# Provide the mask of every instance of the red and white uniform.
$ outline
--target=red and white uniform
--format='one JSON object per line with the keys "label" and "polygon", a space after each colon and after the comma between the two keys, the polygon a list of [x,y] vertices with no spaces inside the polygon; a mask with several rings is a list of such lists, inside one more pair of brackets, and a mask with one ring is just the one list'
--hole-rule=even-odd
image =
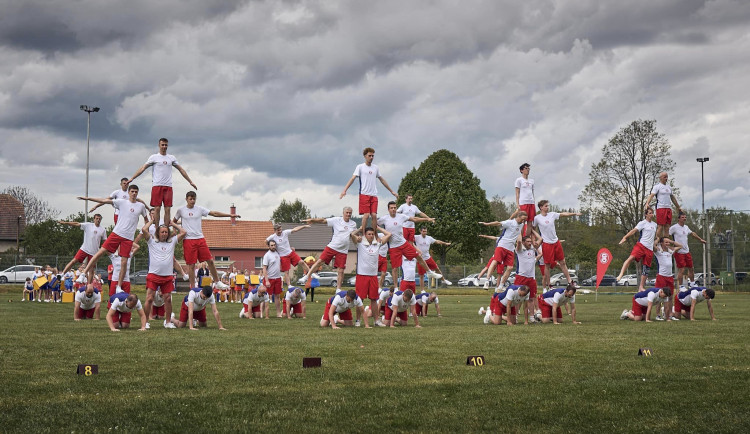
{"label": "red and white uniform", "polygon": [[545,215],[536,215],[533,221],[533,226],[538,227],[543,240],[542,249],[546,264],[550,264],[551,267],[556,266],[557,261],[564,260],[564,255],[561,244],[556,233],[555,221],[560,219],[560,214],[556,212],[549,212]]}
{"label": "red and white uniform", "polygon": [[266,303],[270,303],[270,298],[267,292],[261,298],[257,289],[253,290],[248,292],[243,300],[244,310],[247,314],[252,308],[252,312],[260,312],[260,304],[265,302]]}
{"label": "red and white uniform", "polygon": [[275,241],[276,245],[276,250],[281,257],[286,256],[292,253],[293,251],[290,245],[289,236],[293,230],[289,229],[287,230],[283,230],[281,235],[277,235],[275,232],[267,237],[265,241]]}
{"label": "red and white uniform", "polygon": [[671,199],[672,191],[671,187],[667,184],[663,184],[659,182],[653,186],[651,193],[656,195],[657,203],[657,209],[671,209]]}
{"label": "red and white uniform", "polygon": [[172,292],[174,288],[174,277],[173,273],[174,255],[174,251],[177,244],[177,236],[173,236],[170,241],[160,242],[151,236],[147,243],[149,250],[149,271],[147,277],[147,288],[155,291],[160,289],[165,294]]}
{"label": "red and white uniform", "polygon": [[646,220],[641,220],[635,227],[640,231],[641,235],[639,240],[632,249],[631,254],[637,261],[647,266],[651,266],[653,254],[653,247],[657,226],[656,222],[649,222]]}
{"label": "red and white uniform", "polygon": [[89,223],[80,223],[80,227],[84,234],[84,239],[79,251],[82,251],[90,257],[97,253],[102,242],[106,240],[107,236],[104,228],[100,226],[97,226],[93,223],[87,222]]}
{"label": "red and white uniform", "polygon": [[663,251],[658,247],[654,253],[657,260],[659,270],[656,278],[655,287],[660,288],[668,287],[674,291],[674,285],[672,261],[673,252],[668,249]]}
{"label": "red and white uniform", "polygon": [[328,263],[335,258],[334,268],[344,268],[346,264],[346,258],[350,243],[350,233],[356,230],[356,222],[350,219],[347,223],[342,217],[332,217],[326,219],[327,225],[333,229],[333,232],[331,240],[324,250],[320,257],[323,262]]}
{"label": "red and white uniform", "polygon": [[674,255],[675,261],[678,268],[693,268],[693,261],[689,249],[688,242],[688,238],[692,231],[687,225],[681,225],[678,223],[670,227],[669,234],[673,237],[675,242],[683,246],[683,247],[676,251]]}
{"label": "red and white uniform", "polygon": [[75,302],[81,303],[79,307],[82,310],[91,310],[95,308],[97,304],[101,302],[101,295],[99,291],[94,291],[90,298],[86,295],[85,291],[78,291],[75,295]]}
{"label": "red and white uniform", "polygon": [[322,320],[331,321],[334,319],[329,318],[329,311],[331,306],[335,306],[335,313],[339,314],[340,319],[345,321],[352,320],[351,307],[363,307],[362,299],[357,295],[350,303],[346,301],[346,291],[339,291],[336,295],[330,298],[326,304]]}
{"label": "red and white uniform", "polygon": [[416,309],[417,315],[427,315],[427,309],[428,305],[434,303],[439,305],[439,297],[436,296],[434,300],[430,300],[430,296],[428,292],[423,292],[415,295],[416,303],[415,307]]}
{"label": "red and white uniform", "polygon": [[398,318],[404,321],[408,321],[408,312],[411,306],[416,305],[416,297],[412,296],[411,300],[405,301],[403,297],[403,291],[396,291],[390,300],[386,307],[386,321],[390,321],[391,318],[395,311]]}
{"label": "red and white uniform", "polygon": [[531,248],[527,249],[522,246],[516,251],[518,258],[518,263],[517,272],[514,283],[515,286],[526,285],[530,289],[529,296],[532,297],[536,297],[537,289],[537,284],[535,278],[535,270],[537,249],[532,246]]}
{"label": "red and white uniform", "polygon": [[165,316],[165,301],[161,292],[162,291],[157,291],[154,293],[152,309],[152,314],[156,316]]}
{"label": "red and white uniform", "polygon": [[530,178],[529,179],[525,179],[521,176],[516,179],[514,184],[515,188],[519,188],[519,205],[535,205],[534,194],[534,180]]}
{"label": "red and white uniform", "polygon": [[282,290],[281,269],[281,258],[278,252],[268,250],[264,255],[262,259],[262,265],[266,267],[266,273],[264,277],[267,283],[268,294],[281,294]]}
{"label": "red and white uniform", "polygon": [[158,153],[150,156],[146,161],[146,165],[152,167],[152,186],[161,186],[172,187],[172,167],[179,164],[174,156],[170,154],[164,155]]}
{"label": "red and white uniform", "polygon": [[410,259],[403,258],[401,267],[402,271],[402,279],[400,283],[399,290],[404,291],[410,289],[415,292],[416,288],[416,269],[417,263],[416,259]]}
{"label": "red and white uniform", "polygon": [[206,314],[205,309],[208,304],[215,304],[215,297],[211,296],[207,297],[204,300],[201,296],[202,291],[199,287],[191,290],[183,300],[181,307],[179,320],[186,323],[189,319],[189,303],[193,303],[193,319],[202,323],[206,323]]}
{"label": "red and white uniform", "polygon": [[[497,261],[498,265],[508,266],[512,266],[514,262],[514,256],[513,252],[515,248],[516,241],[523,227],[523,224],[518,223],[515,218],[501,222],[501,226],[503,229],[503,233],[501,237],[497,239],[496,246],[493,259]],[[500,267],[497,272],[501,272]]]}
{"label": "red and white uniform", "polygon": [[382,226],[391,233],[391,237],[388,243],[389,247],[390,259],[392,268],[401,267],[402,256],[408,259],[411,259],[417,256],[417,250],[409,243],[407,243],[403,233],[403,224],[408,221],[410,217],[402,214],[396,214],[395,218],[388,215],[382,216],[378,218],[378,224]]}
{"label": "red and white uniform", "polygon": [[210,210],[204,207],[196,205],[195,204],[192,209],[185,205],[177,209],[173,218],[181,220],[181,226],[187,233],[185,237],[186,240],[192,240],[204,238],[204,235],[202,231],[202,219],[210,214]]}
{"label": "red and white uniform", "polygon": [[567,303],[575,304],[575,294],[570,298],[565,295],[565,288],[555,288],[537,296],[538,305],[542,313],[542,318],[553,318],[552,310],[555,304],[557,305],[557,317],[559,320],[562,316],[562,312],[561,307]]}
{"label": "red and white uniform", "polygon": [[353,173],[353,176],[358,176],[360,183],[359,195],[377,196],[377,180],[380,176],[378,165],[372,164],[368,167],[366,163],[362,163],[357,165]]}
{"label": "red and white uniform", "polygon": [[[129,198],[127,190],[122,190],[121,188],[112,192],[109,196],[109,198],[115,200],[115,199],[126,200]],[[114,216],[115,214],[115,224],[118,219],[119,214],[119,210],[115,208]]]}
{"label": "red and white uniform", "polygon": [[357,244],[357,274],[355,286],[357,294],[360,298],[373,300],[377,299],[379,285],[377,277],[378,271],[379,252],[381,244],[375,239],[371,244],[363,237],[362,241]]}
{"label": "red and white uniform", "polygon": [[383,273],[387,272],[387,257],[389,248],[387,243],[382,243],[379,248],[378,271]]}
{"label": "red and white uniform", "polygon": [[128,308],[124,297],[120,298],[114,297],[114,301],[111,301],[110,310],[114,310],[116,313],[114,317],[115,322],[120,322],[129,323],[131,318],[131,314],[133,310],[138,311],[142,310],[143,308],[140,300],[139,299],[133,309]]}
{"label": "red and white uniform", "polygon": [[706,296],[702,293],[704,288],[694,288],[689,290],[689,291],[681,287],[679,293],[675,297],[674,311],[679,313],[682,309],[688,312],[692,309],[692,301],[696,299],[696,304],[706,300]]}
{"label": "red and white uniform", "polygon": [[304,290],[300,290],[300,295],[297,297],[294,296],[294,293],[297,288],[291,287],[287,290],[283,303],[283,311],[286,312],[287,306],[289,306],[290,314],[302,314],[302,302],[306,300],[306,295]]}
{"label": "red and white uniform", "polygon": [[112,264],[112,272],[113,280],[110,281],[110,286],[109,297],[115,294],[116,287],[119,283],[122,290],[127,293],[130,293],[130,269],[131,259],[129,256],[126,263],[126,270],[123,278],[123,282],[118,282],[121,265],[121,257],[117,253],[113,253],[109,255],[109,257]]}
{"label": "red and white uniform", "polygon": [[[509,287],[506,291],[506,296],[498,301],[507,308],[509,308],[518,306],[525,301],[528,301],[529,297],[528,293],[524,296],[520,296],[519,292],[517,288]],[[512,311],[511,314],[515,314]]]}
{"label": "red and white uniform", "polygon": [[[417,214],[421,213],[421,211],[415,204],[408,205],[404,203],[397,208],[397,213],[405,215],[409,217],[416,217]],[[408,221],[403,224],[403,232],[404,236],[407,241],[415,241],[415,223],[412,221]]]}
{"label": "red and white uniform", "polygon": [[[434,260],[430,254],[430,247],[436,240],[432,237],[428,235],[423,237],[421,234],[415,237],[415,242],[417,249],[421,252],[421,256],[425,261],[430,270],[436,270],[438,267]],[[418,273],[420,276],[425,274],[428,271],[423,269],[421,265],[418,264]]]}
{"label": "red and white uniform", "polygon": [[[137,230],[138,223],[141,216],[145,218],[148,216],[145,205],[139,201],[134,203],[127,200],[123,200],[113,200],[113,205],[119,212],[119,216],[118,221],[113,229],[113,233],[125,239],[132,241]],[[120,252],[121,257],[123,252]]]}

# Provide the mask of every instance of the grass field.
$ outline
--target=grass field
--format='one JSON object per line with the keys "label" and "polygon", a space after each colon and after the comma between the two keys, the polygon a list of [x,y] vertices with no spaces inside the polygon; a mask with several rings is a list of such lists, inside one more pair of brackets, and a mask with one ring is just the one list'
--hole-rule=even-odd
{"label": "grass field", "polygon": [[[476,309],[488,303],[488,295],[441,295],[442,318],[435,317],[432,309],[420,328],[323,330],[318,325],[326,297],[318,294],[306,320],[239,320],[239,304],[222,303],[218,306],[227,331],[219,331],[209,313],[209,330],[165,330],[155,320],[148,332],[109,332],[105,320],[72,322],[72,304],[20,303],[20,286],[2,285],[0,289],[0,357],[3,393],[0,402],[0,430],[10,432],[198,432],[221,431],[335,432],[750,432],[750,338],[748,316],[750,294],[718,294],[714,304],[718,321],[711,321],[704,302],[698,306],[698,321],[635,323],[618,320],[620,312],[631,304],[629,295],[577,295],[578,317],[584,324],[540,325],[510,327],[483,325]],[[78,363],[99,364],[99,375],[87,377],[74,374]],[[323,368],[301,369],[303,356],[322,357]],[[466,366],[469,355],[484,355],[485,367]],[[652,347],[652,357],[637,356],[639,347]]]}

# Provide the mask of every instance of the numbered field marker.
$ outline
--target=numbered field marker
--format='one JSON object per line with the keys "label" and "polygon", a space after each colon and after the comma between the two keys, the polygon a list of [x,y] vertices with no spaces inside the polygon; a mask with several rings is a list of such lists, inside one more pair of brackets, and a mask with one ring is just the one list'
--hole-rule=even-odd
{"label": "numbered field marker", "polygon": [[97,375],[98,373],[98,365],[86,364],[79,364],[77,370],[77,374],[86,376]]}
{"label": "numbered field marker", "polygon": [[466,364],[470,366],[484,366],[485,362],[484,356],[478,355],[480,356],[468,356],[467,359]]}
{"label": "numbered field marker", "polygon": [[649,357],[653,355],[653,352],[651,348],[647,348],[645,347],[643,348],[639,348],[638,355],[641,356]]}
{"label": "numbered field marker", "polygon": [[314,358],[315,357],[311,358],[303,358],[303,368],[308,368],[321,367],[322,365],[322,361],[320,357]]}

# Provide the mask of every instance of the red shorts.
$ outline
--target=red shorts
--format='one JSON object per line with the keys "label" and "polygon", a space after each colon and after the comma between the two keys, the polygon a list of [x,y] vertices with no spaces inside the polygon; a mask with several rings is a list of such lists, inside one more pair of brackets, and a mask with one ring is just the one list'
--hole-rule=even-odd
{"label": "red shorts", "polygon": [[165,316],[165,305],[160,305],[162,306],[152,306],[152,312],[151,310],[152,315],[157,316]]}
{"label": "red shorts", "polygon": [[564,255],[563,251],[562,246],[559,240],[555,243],[550,243],[542,242],[542,248],[543,258],[545,265],[549,265],[551,269],[555,267],[558,261],[564,260]]}
{"label": "red shorts", "polygon": [[268,296],[281,294],[283,290],[282,285],[282,278],[271,279],[265,278]]}
{"label": "red shorts", "polygon": [[87,310],[81,309],[79,307],[78,314],[76,317],[78,319],[93,319],[95,308],[89,309]]}
{"label": "red shorts", "polygon": [[172,187],[164,186],[152,186],[151,194],[151,198],[150,205],[153,207],[162,206],[162,202],[165,207],[172,207],[173,197],[173,192]]}
{"label": "red shorts", "polygon": [[498,305],[502,305],[501,304],[497,298],[493,296],[491,299],[490,308],[490,310],[493,315],[499,315],[500,309],[499,311]]}
{"label": "red shorts", "polygon": [[252,308],[252,312],[255,313],[260,313],[261,311],[261,306],[260,304],[250,307],[250,305],[243,303],[244,311],[246,313],[248,313]]}
{"label": "red shorts", "polygon": [[403,230],[403,235],[406,240],[406,241],[414,243],[415,241],[415,228],[408,228],[404,227]]}
{"label": "red shorts", "polygon": [[632,309],[634,316],[640,316],[645,315],[645,314],[647,310],[647,306],[643,306],[636,302],[635,297],[632,302]]}
{"label": "red shorts", "polygon": [[427,314],[427,310],[428,306],[426,303],[423,307],[421,304],[417,303],[415,306],[416,314],[419,316],[426,316]]}
{"label": "red shorts", "polygon": [[[494,253],[493,260],[497,261],[498,267],[498,273],[502,272],[506,266],[512,267],[514,264],[514,254],[513,252],[502,247],[496,247]],[[500,267],[502,264],[502,270]]]}
{"label": "red shorts", "polygon": [[87,259],[91,259],[92,257],[93,256],[79,249],[76,254],[74,258],[76,262],[81,263],[82,263]]}
{"label": "red shorts", "polygon": [[359,197],[359,215],[368,214],[377,214],[378,200],[378,196],[371,196],[360,194]]}
{"label": "red shorts", "polygon": [[387,258],[382,256],[379,256],[378,261],[378,272],[385,273],[387,270]]}
{"label": "red shorts", "polygon": [[[545,302],[541,293],[537,298],[538,305],[541,311],[543,318],[552,318],[552,306]],[[559,321],[562,317],[562,309],[558,305],[557,312],[557,317]]]}
{"label": "red shorts", "polygon": [[[290,314],[296,314],[301,315],[302,313],[302,302],[296,304],[294,304],[290,306]],[[283,312],[286,312],[287,304],[286,300],[283,300]]]}
{"label": "red shorts", "polygon": [[520,286],[521,285],[525,285],[530,289],[529,295],[530,299],[529,301],[537,295],[537,281],[533,278],[522,276],[517,274],[515,278],[514,285]]}
{"label": "red shorts", "polygon": [[660,226],[667,225],[671,224],[672,220],[672,208],[657,208],[656,213],[656,223]]}
{"label": "red shorts", "polygon": [[[521,211],[525,211],[528,215],[527,222],[533,222],[534,218],[536,215],[536,208],[534,204],[527,204],[523,205],[520,205],[519,207]],[[525,232],[525,227],[524,230]]]}
{"label": "red shorts", "polygon": [[[496,315],[501,315],[506,314],[507,310],[507,306],[504,305],[498,300],[496,304],[496,311],[492,313]],[[513,306],[510,309],[510,315],[514,316],[517,315],[517,307]]]}
{"label": "red shorts", "polygon": [[[398,318],[404,322],[404,323],[408,321],[408,314],[407,310],[402,312],[397,312],[396,314],[397,318]],[[390,321],[391,317],[393,316],[394,312],[390,307],[391,306],[386,305],[385,317],[386,321]]]}
{"label": "red shorts", "polygon": [[[430,270],[434,270],[438,269],[438,267],[433,258],[429,257],[431,258],[426,259],[425,261],[427,265]],[[421,276],[425,274],[427,270],[425,270],[418,262],[417,265],[417,274]]]}
{"label": "red shorts", "polygon": [[657,288],[663,288],[667,287],[671,289],[673,293],[674,291],[674,278],[672,277],[668,277],[659,275],[658,274],[656,278],[655,285],[653,285]]}
{"label": "red shorts", "polygon": [[546,269],[545,264],[538,264],[538,266],[542,275],[544,275],[546,271]]}
{"label": "red shorts", "polygon": [[296,267],[301,261],[301,259],[298,254],[293,250],[289,255],[283,256],[279,259],[281,259],[280,265],[280,269],[282,273],[288,271],[292,266]]}
{"label": "red shorts", "polygon": [[329,264],[331,260],[335,258],[334,264],[334,268],[338,268],[341,269],[345,268],[347,259],[347,253],[338,252],[326,246],[320,257],[320,258],[324,263]]}
{"label": "red shorts", "polygon": [[651,266],[653,255],[653,251],[647,248],[638,241],[633,248],[630,255],[634,257],[636,261],[646,266]]}
{"label": "red shorts", "polygon": [[378,290],[379,284],[378,280],[376,276],[363,275],[357,274],[355,284],[355,289],[358,296],[363,300],[367,299],[374,300],[378,300]]}
{"label": "red shorts", "polygon": [[186,264],[191,265],[195,264],[200,261],[201,262],[212,260],[213,258],[207,245],[205,238],[201,238],[199,239],[184,239],[183,243],[184,257]]}
{"label": "red shorts", "polygon": [[[349,309],[343,312],[339,313],[338,314],[340,319],[344,321],[350,321],[354,318],[352,316],[351,309]],[[331,307],[331,303],[329,299],[325,307],[323,316],[323,320],[329,321],[333,320],[329,317],[329,311]]]}
{"label": "red shorts", "polygon": [[120,250],[118,255],[122,258],[129,258],[131,252],[133,241],[122,237],[113,232],[107,237],[107,238],[102,247],[106,249],[110,253],[114,253]]}
{"label": "red shorts", "polygon": [[[180,322],[187,322],[189,317],[189,309],[186,302],[183,301],[180,312],[179,319]],[[198,311],[194,310],[193,313],[193,319],[205,323],[206,321],[206,308]]]}
{"label": "red shorts", "polygon": [[407,281],[403,279],[402,279],[400,283],[399,288],[401,291],[406,291],[407,289],[411,289],[414,293],[416,290],[416,285],[415,281]]}
{"label": "red shorts", "polygon": [[[489,258],[488,263],[487,263],[485,268],[487,268],[488,269],[487,274],[488,277],[492,271],[489,268],[491,264],[494,259],[494,255]],[[503,270],[504,270],[504,266],[499,263],[497,263],[496,268],[496,274],[502,274]]]}
{"label": "red shorts", "polygon": [[673,312],[680,314],[682,310],[683,310],[689,313],[691,309],[691,306],[682,304],[680,300],[678,295],[675,295],[674,302]]}
{"label": "red shorts", "polygon": [[401,267],[403,259],[402,256],[407,258],[409,260],[415,259],[418,255],[417,251],[413,245],[407,242],[402,245],[397,247],[393,247],[389,249],[391,267],[396,268]]}
{"label": "red shorts", "polygon": [[115,311],[115,313],[113,317],[113,322],[117,323],[118,322],[126,324],[128,324],[131,322],[131,318],[132,312],[123,313],[118,311]]}
{"label": "red shorts", "polygon": [[161,290],[162,294],[168,294],[174,291],[174,278],[172,275],[166,276],[159,276],[152,273],[148,273],[146,280],[146,288],[154,291]]}
{"label": "red shorts", "polygon": [[693,261],[691,253],[687,253],[683,254],[678,253],[674,253],[675,261],[677,268],[694,268]]}

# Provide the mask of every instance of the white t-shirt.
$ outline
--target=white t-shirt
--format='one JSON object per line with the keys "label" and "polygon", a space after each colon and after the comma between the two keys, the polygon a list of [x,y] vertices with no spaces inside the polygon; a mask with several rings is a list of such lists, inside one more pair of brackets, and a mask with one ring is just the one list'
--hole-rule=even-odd
{"label": "white t-shirt", "polygon": [[153,306],[156,307],[160,307],[164,305],[165,301],[163,297],[163,295],[161,291],[156,291],[154,294],[153,302]]}
{"label": "white t-shirt", "polygon": [[657,261],[658,265],[658,275],[666,277],[672,277],[673,275],[672,259],[673,253],[671,250],[662,251],[659,247],[654,251],[654,255]]}
{"label": "white t-shirt", "polygon": [[521,231],[523,226],[523,224],[518,223],[516,219],[514,218],[502,222],[501,226],[504,230],[502,237],[497,240],[497,245],[510,251],[514,251],[516,242]]}
{"label": "white t-shirt", "polygon": [[[405,203],[400,205],[396,213],[405,215],[409,217],[414,217],[421,212],[417,206],[413,204],[412,205],[408,205]],[[415,223],[411,221],[406,221],[403,226],[405,228],[415,228]]]}
{"label": "white t-shirt", "polygon": [[344,221],[343,217],[332,217],[326,219],[328,226],[333,228],[333,232],[331,240],[327,246],[335,251],[342,253],[347,253],[349,248],[350,238],[351,232],[355,231],[357,227],[355,222],[351,219],[347,222]]}
{"label": "white t-shirt", "polygon": [[181,220],[181,225],[187,233],[185,239],[199,239],[204,238],[202,230],[202,218],[209,215],[210,210],[206,208],[196,205],[192,209],[185,206],[178,208],[173,217]]}
{"label": "white t-shirt", "polygon": [[281,278],[280,261],[280,256],[278,252],[273,252],[269,250],[264,255],[262,261],[262,265],[267,267],[266,272],[265,278],[270,279],[276,279]]}
{"label": "white t-shirt", "polygon": [[267,292],[261,298],[258,294],[258,289],[253,289],[255,290],[250,291],[244,299],[242,303],[252,307],[257,306],[264,302],[268,303],[271,300]]}
{"label": "white t-shirt", "polygon": [[412,306],[416,305],[416,297],[412,296],[411,300],[407,301],[403,300],[403,291],[396,291],[390,299],[389,305],[392,310],[398,312],[403,312],[408,310]]}
{"label": "white t-shirt", "polygon": [[193,304],[193,311],[199,311],[204,310],[205,307],[210,304],[215,304],[215,297],[210,296],[205,299],[203,299],[200,295],[202,291],[201,289],[192,289],[183,301],[188,307],[190,302],[194,303]]}
{"label": "white t-shirt", "polygon": [[158,227],[164,225],[164,221],[163,218],[161,218],[159,219],[159,223],[158,225],[154,224],[150,225],[149,228],[149,232],[151,236],[156,237],[156,231]]}
{"label": "white t-shirt", "polygon": [[126,302],[126,298],[128,294],[124,293],[120,293],[125,295],[125,297],[117,298],[111,303],[110,310],[114,310],[118,312],[125,313],[129,313],[133,311],[133,310],[137,311],[142,310],[142,305],[139,299],[133,309],[128,308]]}
{"label": "white t-shirt", "polygon": [[80,249],[90,255],[96,254],[99,249],[102,242],[106,240],[107,236],[104,228],[100,226],[97,226],[94,223],[86,222],[79,224],[84,233],[84,239]]}
{"label": "white t-shirt", "polygon": [[[128,197],[128,192],[121,189],[117,189],[110,194],[109,198],[114,199],[112,200],[117,199],[128,200],[129,196]],[[115,208],[115,215],[119,215],[119,210]]]}
{"label": "white t-shirt", "polygon": [[672,191],[671,187],[667,184],[663,184],[659,182],[652,189],[651,193],[656,195],[657,201],[657,209],[671,208],[671,199]]}
{"label": "white t-shirt", "polygon": [[668,302],[668,296],[663,298],[659,297],[660,288],[652,288],[645,291],[641,291],[634,296],[635,301],[642,306],[647,306],[650,301],[653,304],[664,302]]}
{"label": "white t-shirt", "polygon": [[515,188],[519,188],[519,204],[522,205],[535,204],[534,197],[534,180],[530,178],[525,180],[523,177],[518,177],[515,182]]}
{"label": "white t-shirt", "polygon": [[174,156],[170,154],[162,155],[157,153],[150,156],[146,162],[146,165],[152,166],[152,186],[165,186],[172,187],[172,167],[179,164]]}
{"label": "white t-shirt", "polygon": [[550,306],[557,304],[559,308],[566,303],[575,303],[575,295],[569,298],[565,296],[565,288],[558,288],[546,292],[542,295],[542,299]]}
{"label": "white t-shirt", "polygon": [[[113,267],[112,273],[112,277],[113,281],[117,281],[119,278],[119,274],[121,267],[121,256],[116,253],[108,254]],[[127,262],[126,271],[122,282],[130,282],[130,277],[129,279],[130,271],[130,266],[132,257],[128,257]]]}
{"label": "white t-shirt", "polygon": [[304,290],[300,290],[300,297],[294,297],[294,291],[298,288],[290,287],[286,292],[285,299],[288,305],[295,305],[301,303],[302,301],[306,301],[306,295]]}
{"label": "white t-shirt", "polygon": [[680,225],[679,223],[670,227],[669,234],[673,236],[675,242],[683,246],[682,248],[677,251],[677,253],[684,254],[689,253],[688,241],[688,237],[693,231],[686,225]]}
{"label": "white t-shirt", "polygon": [[416,258],[411,260],[407,260],[406,257],[402,257],[402,264],[401,269],[402,267],[403,280],[409,282],[416,282],[416,268],[417,262]]}
{"label": "white t-shirt", "polygon": [[434,300],[431,301],[429,297],[431,295],[427,292],[423,292],[415,296],[416,298],[416,302],[421,305],[423,306],[429,304],[436,303],[434,304],[439,304],[439,297],[436,296]]}
{"label": "white t-shirt", "polygon": [[516,250],[516,252],[518,259],[517,275],[530,278],[535,278],[535,272],[536,258],[537,250],[533,246],[526,250],[522,245],[520,250]]}
{"label": "white t-shirt", "polygon": [[683,305],[688,306],[692,305],[692,300],[695,299],[697,304],[705,300],[706,300],[702,290],[696,289],[692,289],[688,291],[680,291],[678,294],[678,298]]}
{"label": "white t-shirt", "polygon": [[392,294],[389,289],[385,288],[387,289],[380,288],[378,291],[378,300],[381,304],[387,301],[390,296],[391,298]]}
{"label": "white t-shirt", "polygon": [[510,286],[505,292],[505,297],[500,296],[498,297],[503,305],[507,307],[511,307],[520,305],[524,301],[529,301],[529,292],[524,296],[520,296],[518,289],[518,287]]}
{"label": "white t-shirt", "polygon": [[336,307],[335,312],[340,313],[344,312],[354,307],[359,307],[364,306],[361,299],[358,295],[350,303],[346,301],[346,291],[340,291],[332,298],[331,305]]}
{"label": "white t-shirt", "polygon": [[279,255],[283,257],[289,255],[293,252],[292,251],[289,240],[289,236],[293,230],[289,229],[287,230],[283,230],[281,235],[279,235],[275,232],[267,237],[265,241],[275,241],[276,245],[276,249]]}
{"label": "white t-shirt", "polygon": [[390,248],[395,248],[401,246],[406,243],[403,232],[404,223],[408,221],[410,217],[403,214],[398,214],[394,217],[392,217],[388,214],[378,218],[378,224],[384,227],[385,230],[391,233],[391,237],[388,244]]}
{"label": "white t-shirt", "polygon": [[646,220],[642,220],[636,225],[636,229],[642,232],[639,241],[641,244],[649,250],[653,250],[653,248],[657,226],[656,222],[653,221],[649,222]]}
{"label": "white t-shirt", "polygon": [[99,291],[95,289],[90,298],[86,294],[84,288],[82,288],[75,294],[75,302],[80,303],[80,309],[87,310],[94,309],[96,304],[101,302],[101,295]]}
{"label": "white t-shirt", "polygon": [[378,273],[378,264],[380,244],[377,240],[373,240],[373,244],[369,244],[366,239],[363,238],[361,242],[357,244],[357,275],[368,276],[376,276]]}
{"label": "white t-shirt", "polygon": [[140,202],[131,203],[129,200],[124,200],[118,199],[113,201],[113,206],[120,211],[117,223],[115,225],[113,232],[121,237],[129,240],[133,240],[137,227],[140,216],[146,217],[148,216],[145,205]]}
{"label": "white t-shirt", "polygon": [[536,215],[533,222],[533,226],[538,227],[544,243],[553,244],[557,242],[558,238],[556,234],[555,221],[560,218],[560,214],[556,212],[548,212],[546,216],[542,216],[541,214]]}
{"label": "white t-shirt", "polygon": [[177,236],[173,236],[170,241],[162,242],[158,242],[155,238],[151,237],[149,238],[147,243],[149,250],[149,274],[154,274],[158,276],[172,276],[174,268],[174,252],[177,242]]}
{"label": "white t-shirt", "polygon": [[431,257],[429,250],[431,245],[437,241],[432,237],[428,235],[424,237],[420,234],[415,236],[415,242],[417,249],[421,252],[421,256],[425,261]]}
{"label": "white t-shirt", "polygon": [[380,175],[377,165],[373,164],[368,166],[364,163],[360,163],[355,169],[353,175],[359,177],[360,183],[359,195],[377,196],[377,187],[376,183],[378,178]]}

